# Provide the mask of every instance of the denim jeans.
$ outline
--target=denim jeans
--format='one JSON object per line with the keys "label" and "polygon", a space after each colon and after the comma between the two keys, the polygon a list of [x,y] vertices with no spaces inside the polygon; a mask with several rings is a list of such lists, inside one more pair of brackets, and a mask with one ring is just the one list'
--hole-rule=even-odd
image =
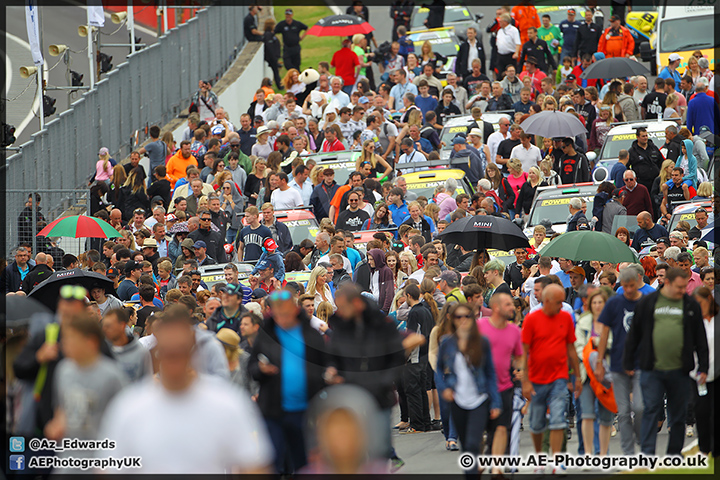
{"label": "denim jeans", "polygon": [[663,407],[663,396],[667,395],[667,415],[669,434],[667,449],[667,455],[680,455],[683,447],[685,432],[685,416],[691,388],[695,387],[692,381],[688,375],[679,370],[664,371],[652,370],[642,372],[640,381],[644,404],[644,410],[641,428],[641,449],[643,454],[654,455],[656,450],[657,424],[660,420]]}
{"label": "denim jeans", "polygon": [[278,417],[265,417],[268,432],[276,454],[275,461],[276,471],[281,474],[290,474],[298,470],[307,464],[307,460],[303,433],[304,429],[304,416],[305,412],[284,412]]}
{"label": "denim jeans", "polygon": [[458,436],[456,430],[450,411],[450,404],[442,398],[441,392],[438,392],[439,396],[439,402],[441,415],[441,419],[443,428],[443,433],[446,441],[451,441],[449,440],[457,441]]}
{"label": "denim jeans", "polygon": [[489,417],[489,399],[486,399],[481,405],[472,410],[465,410],[453,402],[450,406],[452,417],[456,424],[462,451],[477,455],[479,454],[482,441]]}
{"label": "denim jeans", "polygon": [[[529,411],[530,423],[529,428],[532,433],[538,434],[542,433],[548,428],[551,430],[565,430],[567,427],[567,412],[568,398],[567,379],[558,379],[548,384],[532,384],[535,391],[535,395],[530,404]],[[549,426],[547,415],[549,409]]]}
{"label": "denim jeans", "polygon": [[[640,387],[642,376],[641,371],[636,371],[632,378],[623,372],[612,372],[614,394],[618,410],[618,428],[621,438],[621,447],[624,455],[634,455],[635,451],[635,442],[640,442],[641,434],[641,423],[644,409],[643,398],[644,393]],[[630,396],[631,392],[633,399],[631,403]],[[634,412],[634,418],[630,414]]]}
{"label": "denim jeans", "polygon": [[[576,398],[572,397],[575,404],[576,420],[578,447],[578,455],[583,455],[586,453],[586,449],[582,433],[582,421],[583,407],[581,403],[581,398]],[[595,404],[593,410],[596,414],[593,426],[593,446],[592,453],[595,455],[599,455],[600,450],[599,443],[599,422],[597,418],[598,414],[598,406],[599,402],[595,401]],[[589,385],[583,385],[583,393],[585,392],[585,388],[590,388]]]}

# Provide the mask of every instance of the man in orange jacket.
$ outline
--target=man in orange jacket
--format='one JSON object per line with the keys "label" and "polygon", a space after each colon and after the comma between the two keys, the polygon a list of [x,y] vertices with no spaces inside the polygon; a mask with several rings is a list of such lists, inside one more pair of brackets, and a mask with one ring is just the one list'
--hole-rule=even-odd
{"label": "man in orange jacket", "polygon": [[521,38],[521,44],[523,45],[529,40],[528,33],[528,28],[533,27],[538,28],[542,25],[536,9],[529,0],[522,0],[519,5],[512,8],[512,16],[515,21],[515,25],[519,30]]}
{"label": "man in orange jacket", "polygon": [[166,175],[171,184],[171,186],[174,190],[175,183],[181,178],[185,177],[186,173],[186,168],[191,165],[198,166],[198,163],[196,159],[191,153],[191,145],[190,141],[184,140],[180,143],[180,148],[168,161],[166,165]]}
{"label": "man in orange jacket", "polygon": [[633,37],[628,28],[621,25],[620,18],[616,15],[611,16],[611,26],[604,31],[600,38],[598,46],[598,51],[604,53],[606,58],[619,57],[628,57],[633,55],[635,43]]}

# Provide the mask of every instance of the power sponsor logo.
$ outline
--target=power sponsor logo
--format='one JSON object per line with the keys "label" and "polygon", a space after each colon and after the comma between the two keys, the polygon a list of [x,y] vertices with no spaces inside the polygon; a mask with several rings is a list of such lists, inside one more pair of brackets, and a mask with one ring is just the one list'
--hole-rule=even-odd
{"label": "power sponsor logo", "polygon": [[589,197],[565,197],[561,198],[543,200],[540,205],[543,207],[547,206],[568,205],[572,198],[579,198],[587,202],[590,201]]}

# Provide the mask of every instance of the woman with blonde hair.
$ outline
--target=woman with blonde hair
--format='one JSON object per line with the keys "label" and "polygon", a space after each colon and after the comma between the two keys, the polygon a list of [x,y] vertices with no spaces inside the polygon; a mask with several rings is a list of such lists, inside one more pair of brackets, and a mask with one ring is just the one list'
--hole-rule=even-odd
{"label": "woman with blonde hair", "polygon": [[322,173],[324,171],[325,167],[321,165],[317,165],[313,167],[309,176],[314,188],[322,183],[324,179]]}
{"label": "woman with blonde hair", "polygon": [[553,161],[551,156],[546,156],[540,163],[540,169],[542,173],[542,177],[544,182],[550,186],[555,185],[559,185],[560,183],[559,175],[552,169]]}
{"label": "woman with blonde hair", "polygon": [[533,165],[529,170],[527,181],[521,186],[517,199],[516,206],[515,218],[519,218],[524,214],[529,216],[532,204],[538,186],[548,186],[543,179],[543,175],[539,167]]}
{"label": "woman with blonde hair", "polygon": [[176,143],[174,139],[173,133],[171,131],[167,131],[162,135],[161,140],[165,145],[165,149],[167,153],[165,163],[175,154],[176,150]]}
{"label": "woman with blonde hair", "polygon": [[556,99],[552,96],[549,95],[544,98],[542,105],[544,111],[555,111],[558,109],[558,105]]}
{"label": "woman with blonde hair", "polygon": [[612,112],[613,106],[604,102],[604,103],[598,106],[599,110],[598,117],[592,123],[590,136],[588,140],[588,149],[599,151],[605,142],[608,133],[612,127],[612,123],[617,120],[613,117]]}
{"label": "woman with blonde hair", "polygon": [[[375,145],[374,140],[370,139],[363,142],[361,154],[356,161],[356,171],[360,171],[364,163],[369,163],[371,167],[370,172],[370,178],[377,179],[378,183],[390,177],[392,172],[392,168],[385,159],[375,153]],[[377,178],[379,172],[378,165],[382,166],[382,177]]]}
{"label": "woman with blonde hair", "polygon": [[686,75],[691,77],[692,79],[693,86],[695,86],[698,78],[702,77],[702,73],[700,70],[698,60],[695,56],[688,57],[687,66],[683,75],[684,76]]}
{"label": "woman with blonde hair", "polygon": [[327,284],[326,280],[327,270],[321,266],[316,266],[311,272],[307,286],[306,293],[314,296],[314,302],[316,310],[321,302],[327,302],[331,304],[333,308],[333,312],[336,309],[330,288]]}
{"label": "woman with blonde hair", "polygon": [[135,242],[133,234],[128,230],[124,229],[119,231],[119,233],[122,237],[118,238],[118,243],[122,244],[128,249],[132,251],[137,249]]}
{"label": "woman with blonde hair", "polygon": [[104,182],[109,184],[114,172],[110,161],[111,157],[107,148],[104,147],[99,150],[98,156],[98,160],[96,164],[95,180]]}
{"label": "woman with blonde hair", "polygon": [[418,126],[421,130],[423,118],[421,110],[417,108],[414,108],[402,116],[407,116],[407,120],[400,130],[396,139],[396,146],[395,150],[396,158],[399,158],[400,154],[400,145],[403,138],[409,135],[409,128],[414,125]]}
{"label": "woman with blonde hair", "polygon": [[706,199],[710,199],[713,195],[713,184],[708,181],[700,183],[697,190],[697,195],[694,200]]}
{"label": "woman with blonde hair", "polygon": [[408,277],[418,269],[417,260],[411,252],[407,251],[403,251],[399,253],[400,266],[400,270],[408,276]]}
{"label": "woman with blonde hair", "polygon": [[665,105],[665,109],[663,113],[663,120],[672,120],[677,121],[679,126],[682,120],[681,116],[678,111],[679,97],[677,93],[673,92],[668,95],[666,99]]}
{"label": "woman with blonde hair", "polygon": [[315,315],[321,320],[327,324],[329,317],[335,312],[335,308],[332,303],[325,301],[321,301],[318,305],[316,309]]}
{"label": "woman with blonde hair", "polygon": [[249,198],[249,203],[254,205],[257,200],[259,192],[268,173],[267,166],[267,160],[262,157],[255,157],[252,170],[248,176],[243,191],[245,196]]}
{"label": "woman with blonde hair", "polygon": [[439,54],[440,53],[433,52],[431,41],[427,40],[421,45],[421,54],[419,58],[420,64],[421,67],[428,63],[432,64],[435,69],[435,71],[439,73],[439,69],[438,65],[444,65],[448,59],[444,56]]}
{"label": "woman with blonde hair", "polygon": [[439,220],[439,215],[440,207],[435,203],[428,203],[425,208],[424,211],[424,215],[428,216],[435,222],[436,226]]}
{"label": "woman with blonde hair", "polygon": [[672,174],[672,170],[675,166],[675,161],[671,160],[664,160],[661,166],[659,176],[655,178],[653,184],[651,188],[650,195],[652,201],[658,206],[659,206],[662,196],[660,185],[665,184],[670,178]]}
{"label": "woman with blonde hair", "polygon": [[120,190],[125,183],[127,179],[127,175],[123,166],[118,164],[113,167],[113,173],[111,179],[110,178],[109,190],[107,197],[110,202],[111,203],[119,208],[120,204]]}
{"label": "woman with blonde hair", "polygon": [[299,80],[299,72],[296,68],[291,68],[286,74],[282,81],[282,83],[286,91],[292,93],[296,96],[304,92],[306,87],[304,83]]}

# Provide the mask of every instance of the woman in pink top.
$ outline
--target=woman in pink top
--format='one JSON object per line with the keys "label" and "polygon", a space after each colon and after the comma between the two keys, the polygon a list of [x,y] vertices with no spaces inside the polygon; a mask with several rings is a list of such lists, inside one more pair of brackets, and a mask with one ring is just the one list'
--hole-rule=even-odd
{"label": "woman in pink top", "polygon": [[[511,158],[507,164],[510,175],[506,178],[515,193],[515,211],[518,211],[517,202],[518,195],[522,186],[528,180],[528,174],[523,171],[522,162],[516,158]],[[514,211],[511,217],[512,219],[514,216]]]}
{"label": "woman in pink top", "polygon": [[110,161],[109,151],[106,147],[100,148],[100,150],[98,155],[99,159],[96,163],[96,171],[95,180],[99,181],[103,181],[108,183],[113,174],[113,167]]}
{"label": "woman in pink top", "polygon": [[440,219],[444,219],[448,214],[457,209],[457,205],[453,196],[457,188],[457,180],[453,178],[449,178],[445,181],[444,188],[444,192],[437,195],[436,200],[437,205],[440,207],[439,216]]}

